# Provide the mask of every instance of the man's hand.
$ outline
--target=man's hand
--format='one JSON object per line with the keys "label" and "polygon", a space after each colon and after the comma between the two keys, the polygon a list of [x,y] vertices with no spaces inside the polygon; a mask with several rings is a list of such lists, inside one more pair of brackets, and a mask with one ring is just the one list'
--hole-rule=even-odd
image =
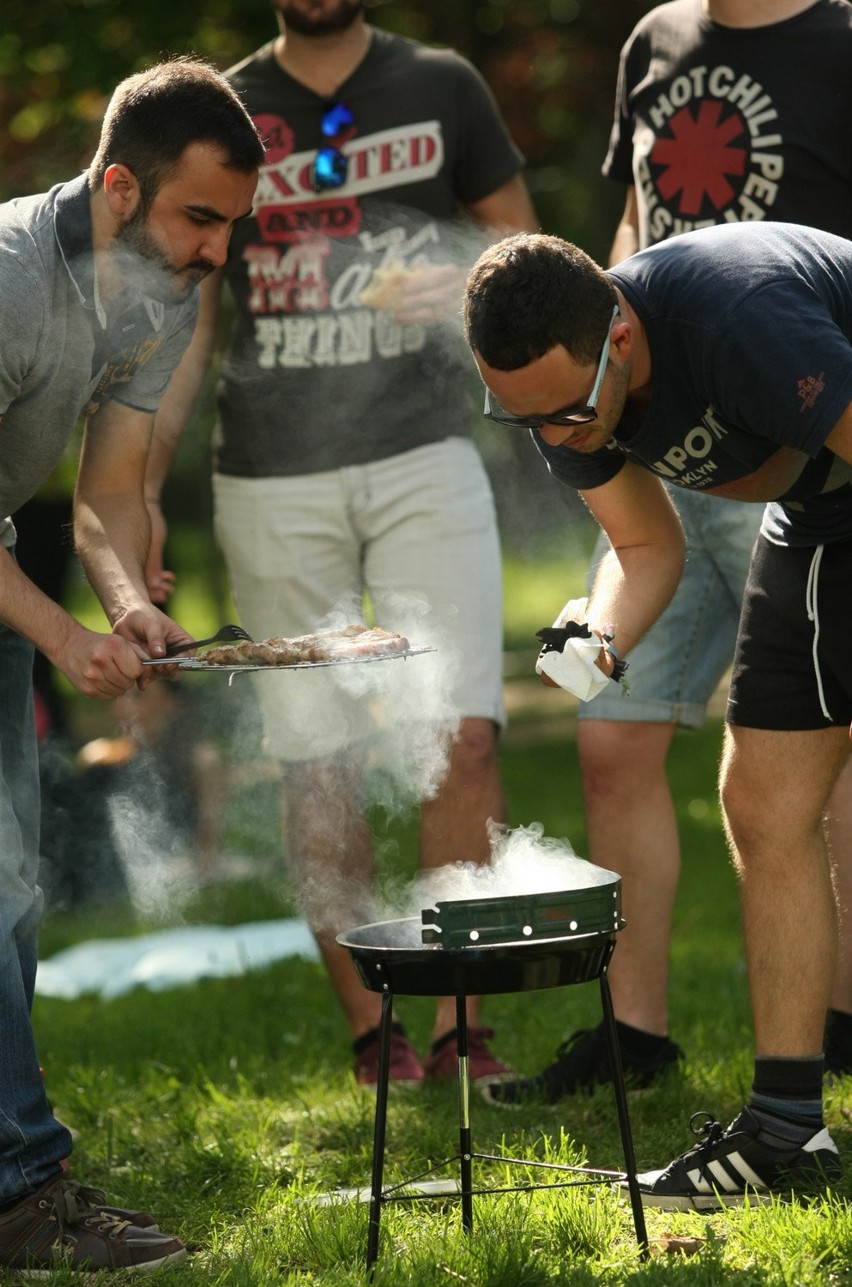
{"label": "man's hand", "polygon": [[[614,666],[614,659],[602,642],[600,652],[595,661],[596,666],[611,679]],[[546,686],[559,687],[555,680],[551,679],[547,674],[541,671],[540,676],[541,682]],[[852,727],[850,730],[850,738],[852,738]]]}
{"label": "man's hand", "polygon": [[552,626],[538,630],[537,635],[543,646],[536,663],[536,671],[547,686],[560,687],[583,700],[591,700],[605,685],[594,672],[599,671],[607,678],[613,677],[614,657],[606,648],[614,630],[608,635],[589,626],[587,620],[587,598],[576,598],[566,603]]}
{"label": "man's hand", "polygon": [[102,700],[112,700],[127,691],[143,678],[142,658],[144,651],[126,640],[113,635],[100,634],[74,623],[74,627],[64,647],[53,655],[52,659],[74,686],[84,695]]}
{"label": "man's hand", "polygon": [[[168,645],[191,642],[193,636],[154,606],[154,605],[138,607],[127,611],[114,622],[113,633],[129,642],[143,657],[162,658],[166,656]],[[147,668],[139,680],[139,687],[144,688],[153,676],[153,668]],[[157,667],[161,672],[164,668]]]}
{"label": "man's hand", "polygon": [[459,315],[467,273],[465,269],[454,265],[430,265],[419,266],[411,272],[406,281],[404,298],[393,310],[394,320],[402,325],[425,325],[449,322]]}

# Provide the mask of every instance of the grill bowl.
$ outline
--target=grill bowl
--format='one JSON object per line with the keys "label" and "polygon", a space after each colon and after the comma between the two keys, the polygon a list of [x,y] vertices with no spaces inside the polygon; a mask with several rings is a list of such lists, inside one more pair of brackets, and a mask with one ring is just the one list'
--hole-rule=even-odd
{"label": "grill bowl", "polygon": [[355,927],[337,935],[337,943],[348,949],[363,985],[370,991],[433,997],[447,995],[485,995],[537,990],[587,982],[599,977],[612,952],[617,930],[623,925],[596,932],[450,948],[422,942],[422,918],[408,917]]}

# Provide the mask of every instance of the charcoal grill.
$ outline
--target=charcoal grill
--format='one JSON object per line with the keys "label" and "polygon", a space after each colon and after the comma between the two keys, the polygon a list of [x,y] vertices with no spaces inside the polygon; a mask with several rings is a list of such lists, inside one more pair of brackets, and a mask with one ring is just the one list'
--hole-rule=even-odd
{"label": "charcoal grill", "polygon": [[[394,995],[455,996],[458,1046],[459,1153],[412,1178],[419,1180],[448,1165],[459,1164],[462,1223],[467,1233],[473,1229],[473,1197],[478,1194],[627,1181],[640,1257],[648,1256],[648,1243],[638,1183],[625,1086],[606,970],[622,925],[619,876],[596,869],[603,881],[589,889],[441,902],[415,916],[364,925],[339,934],[336,941],[348,949],[364,987],[382,995],[379,1066],[374,1126],[367,1267],[370,1271],[378,1256],[381,1213],[384,1202],[419,1200],[410,1192],[411,1179],[387,1189],[383,1187],[391,1029]],[[588,982],[598,978],[625,1166],[624,1172],[528,1161],[472,1151],[466,998],[470,995],[487,995],[544,989]],[[473,1161],[488,1161],[571,1174],[571,1178],[548,1184],[526,1184],[498,1189],[473,1187]]]}

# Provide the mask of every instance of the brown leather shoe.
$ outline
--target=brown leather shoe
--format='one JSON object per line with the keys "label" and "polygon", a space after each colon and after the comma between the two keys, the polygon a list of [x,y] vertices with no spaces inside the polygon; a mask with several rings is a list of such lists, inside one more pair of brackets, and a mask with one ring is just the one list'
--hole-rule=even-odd
{"label": "brown leather shoe", "polygon": [[104,1196],[101,1192],[81,1185],[61,1172],[12,1208],[0,1214],[0,1266],[15,1269],[24,1277],[45,1277],[50,1271],[63,1267],[88,1271],[120,1269],[128,1273],[149,1271],[183,1263],[187,1257],[187,1250],[178,1239],[161,1233],[156,1227],[138,1227],[98,1201]]}
{"label": "brown leather shoe", "polygon": [[146,1212],[139,1210],[106,1205],[105,1196],[102,1191],[93,1189],[89,1191],[94,1195],[94,1202],[98,1209],[111,1216],[141,1229],[149,1229],[153,1231],[159,1231],[159,1224],[153,1216]]}

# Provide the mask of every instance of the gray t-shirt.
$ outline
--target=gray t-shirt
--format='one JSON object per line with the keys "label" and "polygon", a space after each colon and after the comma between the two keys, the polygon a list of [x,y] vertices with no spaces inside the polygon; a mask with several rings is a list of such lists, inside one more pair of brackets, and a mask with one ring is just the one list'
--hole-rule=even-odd
{"label": "gray t-shirt", "polygon": [[33,495],[60,459],[79,417],[92,415],[105,401],[114,400],[138,410],[153,413],[192,335],[197,311],[197,290],[179,305],[165,306],[130,291],[110,303],[105,327],[97,318],[88,182],[85,174],[42,194],[0,204],[0,471],[0,544],[14,545],[14,529],[9,516]]}

